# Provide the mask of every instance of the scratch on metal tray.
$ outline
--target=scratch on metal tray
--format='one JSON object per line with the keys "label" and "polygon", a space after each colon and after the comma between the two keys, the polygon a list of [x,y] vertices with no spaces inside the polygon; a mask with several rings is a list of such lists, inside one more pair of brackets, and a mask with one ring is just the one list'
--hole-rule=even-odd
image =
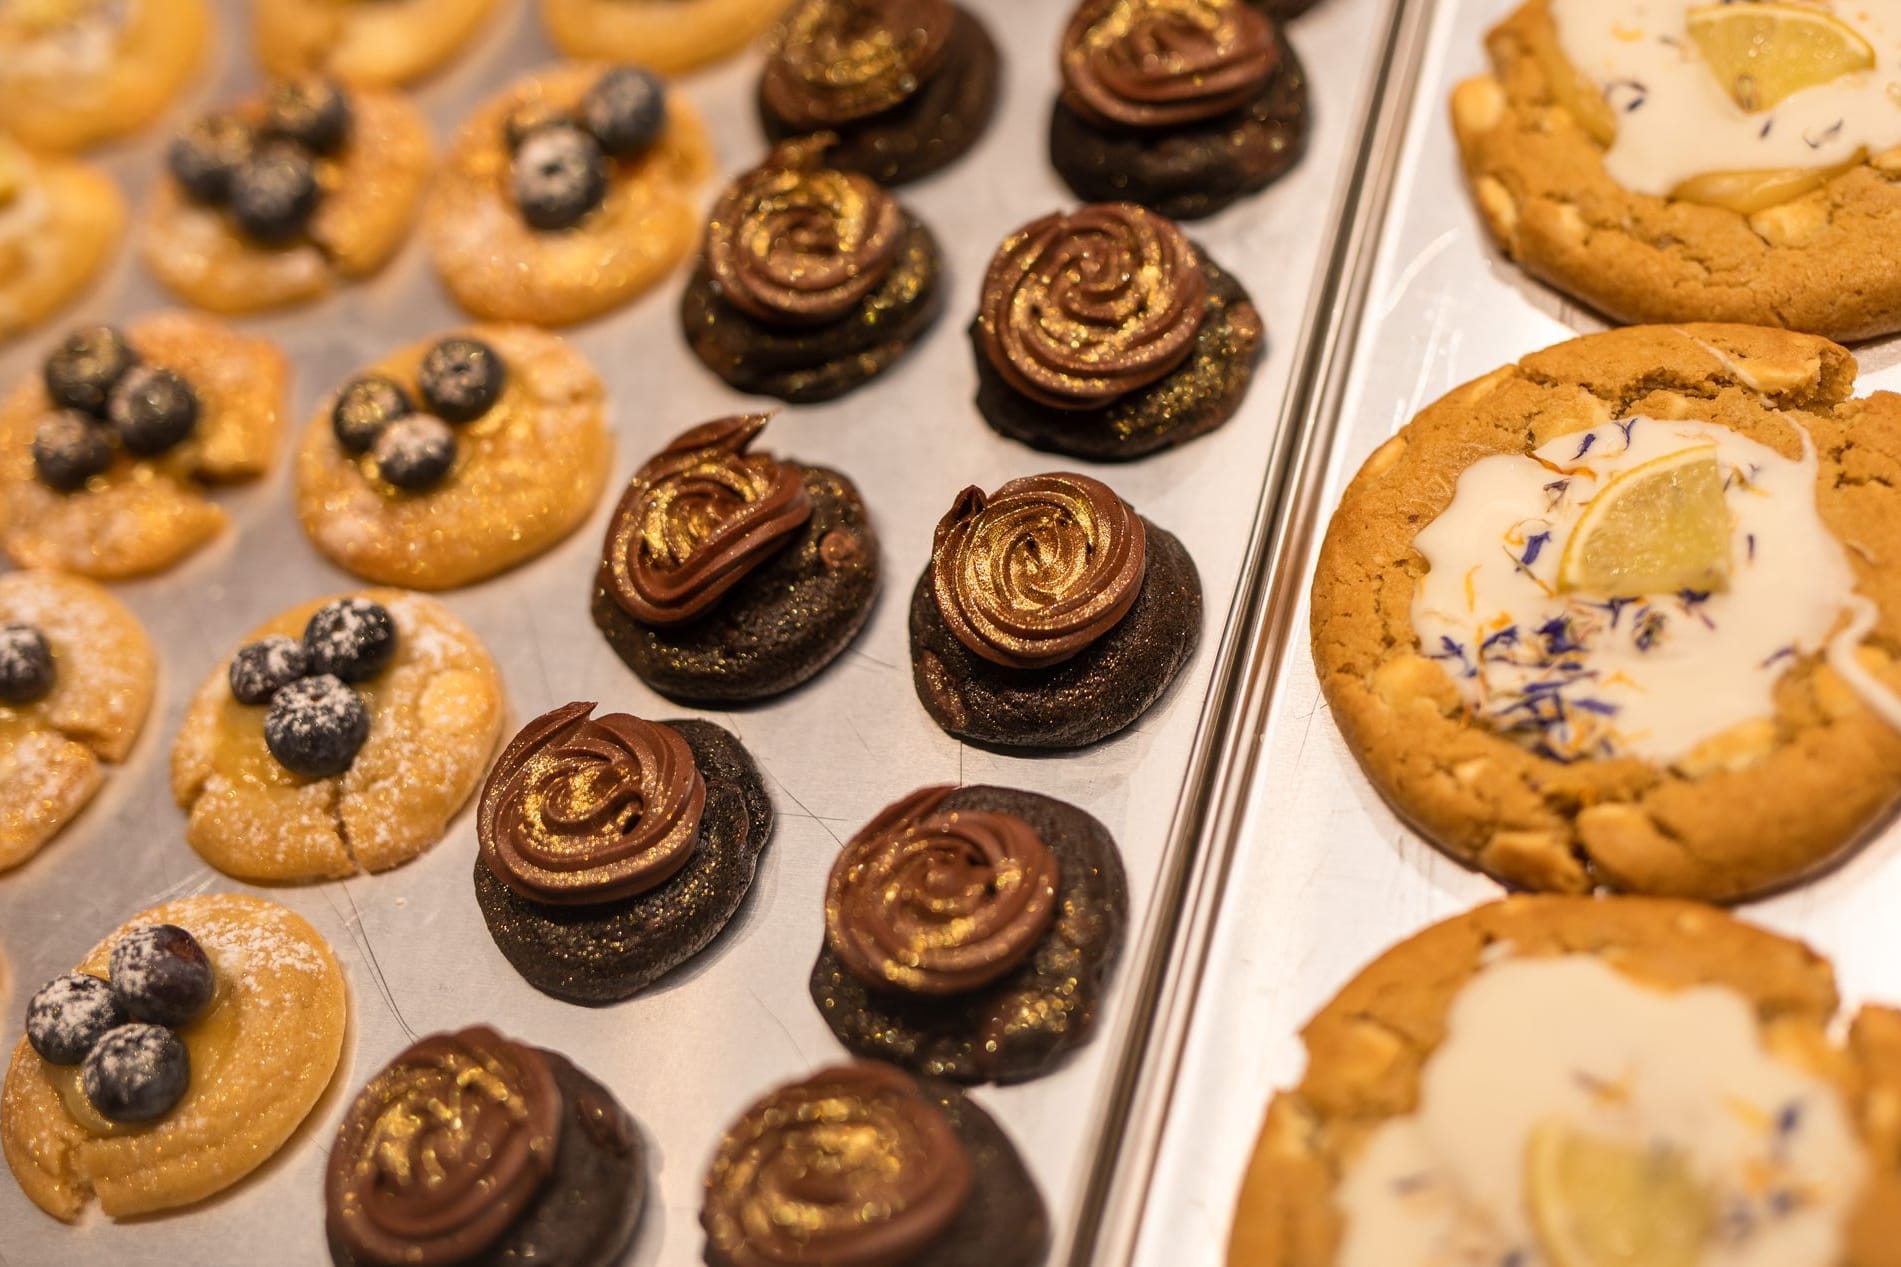
{"label": "scratch on metal tray", "polygon": [[749,994],[786,1038],[789,1045],[803,1063],[811,1063],[796,1038],[778,1015],[755,990],[747,986]]}
{"label": "scratch on metal tray", "polygon": [[329,889],[325,891],[326,899],[350,931],[353,939],[364,951],[379,993],[394,1016],[405,1035],[413,1041],[419,1037],[400,1011],[369,936],[363,924],[360,912],[346,882],[338,885],[350,907],[350,913],[346,918],[336,905]]}
{"label": "scratch on metal tray", "polygon": [[853,655],[885,670],[895,672],[897,668],[896,664],[889,663],[878,659],[861,650],[853,649]]}

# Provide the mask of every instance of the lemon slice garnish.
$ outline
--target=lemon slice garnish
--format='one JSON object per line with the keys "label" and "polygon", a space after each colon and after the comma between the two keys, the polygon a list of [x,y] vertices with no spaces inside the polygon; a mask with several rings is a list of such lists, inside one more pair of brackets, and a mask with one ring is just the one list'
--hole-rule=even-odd
{"label": "lemon slice garnish", "polygon": [[1712,1224],[1712,1201],[1691,1172],[1681,1153],[1665,1149],[1637,1147],[1580,1132],[1561,1122],[1547,1122],[1533,1131],[1526,1157],[1526,1193],[1539,1245],[1554,1267],[1697,1267]]}
{"label": "lemon slice garnish", "polygon": [[1559,567],[1558,589],[1629,598],[1686,590],[1713,592],[1728,589],[1731,519],[1724,492],[1724,475],[1713,445],[1698,445],[1651,460],[1616,475],[1592,499],[1566,545]]}
{"label": "lemon slice garnish", "polygon": [[1843,75],[1875,67],[1874,49],[1857,31],[1830,15],[1811,8],[1788,4],[1710,4],[1689,11],[1688,33],[1723,86],[1741,108],[1751,112],[1768,110],[1795,92],[1832,81]]}

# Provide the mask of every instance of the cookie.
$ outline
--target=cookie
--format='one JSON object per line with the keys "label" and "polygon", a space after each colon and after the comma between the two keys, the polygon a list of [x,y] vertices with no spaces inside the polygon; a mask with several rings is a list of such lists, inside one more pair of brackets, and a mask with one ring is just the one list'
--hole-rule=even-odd
{"label": "cookie", "polygon": [[[1892,50],[1882,51],[1886,70],[1810,88],[1792,99],[1749,111],[1732,102],[1684,24],[1692,5],[1673,3],[1640,14],[1626,4],[1554,6],[1547,0],[1530,0],[1490,32],[1486,42],[1493,70],[1457,85],[1451,101],[1452,122],[1476,208],[1496,244],[1529,273],[1621,322],[1720,321],[1782,326],[1849,342],[1901,330],[1901,280],[1881,263],[1901,251],[1901,130],[1890,130]],[[1580,72],[1570,59],[1587,47],[1619,80],[1634,66],[1656,81],[1643,94]],[[1616,28],[1658,32],[1657,39],[1613,40]],[[1681,51],[1657,63],[1665,36]],[[1837,22],[1866,22],[1843,8]]]}
{"label": "cookie", "polygon": [[277,448],[290,375],[286,358],[274,344],[195,315],[168,312],[140,319],[124,329],[86,326],[49,351],[36,377],[20,384],[0,405],[0,548],[19,566],[57,568],[107,581],[161,572],[223,533],[229,519],[210,496],[220,486],[255,480],[268,470]]}
{"label": "cookie", "polygon": [[1135,202],[1174,219],[1202,219],[1271,184],[1293,166],[1303,153],[1310,124],[1305,71],[1274,21],[1242,0],[1197,0],[1185,6],[1172,0],[1084,0],[1065,30],[1060,61],[1063,88],[1052,113],[1048,142],[1053,165],[1071,189],[1086,202]]}
{"label": "cookie", "polygon": [[1219,427],[1236,413],[1263,353],[1265,331],[1261,316],[1241,284],[1186,238],[1176,224],[1130,203],[1095,205],[1042,217],[1008,237],[987,269],[978,313],[970,328],[978,376],[977,408],[993,429],[1036,448],[1101,461],[1131,460],[1184,442]]}
{"label": "cookie", "polygon": [[[1878,561],[1901,517],[1889,472],[1901,463],[1901,396],[1852,397],[1855,363],[1845,350],[1818,338],[1747,327],[1631,327],[1562,344],[1481,378],[1434,403],[1369,458],[1336,510],[1313,583],[1312,638],[1318,677],[1345,738],[1374,784],[1405,819],[1455,858],[1516,886],[1576,893],[1598,888],[1731,900],[1788,883],[1838,857],[1885,813],[1901,788],[1901,673],[1884,647],[1901,610],[1901,589]],[[1646,526],[1642,487],[1647,487],[1677,528]],[[1676,571],[1652,573],[1676,551]]]}
{"label": "cookie", "polygon": [[763,165],[735,180],[712,211],[701,259],[682,299],[682,319],[690,347],[706,366],[739,391],[806,403],[836,398],[885,372],[928,330],[942,308],[941,261],[933,233],[867,176],[827,167],[825,137],[778,145]]}
{"label": "cookie", "polygon": [[909,620],[914,688],[931,719],[956,738],[1001,748],[1056,749],[1084,747],[1126,728],[1158,701],[1198,644],[1202,619],[1201,585],[1193,562],[1177,538],[1142,517],[1099,481],[1081,475],[1056,473],[1011,480],[989,496],[974,486],[963,491],[936,530],[932,559],[914,589]]}
{"label": "cookie", "polygon": [[677,75],[742,51],[768,30],[786,6],[788,0],[541,0],[541,19],[551,41],[569,58],[610,58],[646,66],[664,74]]}
{"label": "cookie", "polygon": [[1127,881],[1114,839],[1096,819],[1065,802],[1005,787],[927,787],[888,807],[845,845],[831,869],[825,901],[825,940],[809,979],[812,999],[839,1041],[859,1056],[886,1060],[921,1074],[953,1081],[1015,1083],[1044,1075],[1091,1035],[1100,998],[1120,953],[1127,917]]}
{"label": "cookie", "polygon": [[0,343],[31,329],[88,288],[102,272],[124,230],[127,215],[123,198],[110,178],[92,167],[50,155],[35,155],[13,142],[0,130]]}
{"label": "cookie", "polygon": [[[708,1236],[703,1259],[711,1267],[747,1267],[766,1262],[903,1263],[907,1267],[1038,1267],[1048,1258],[1049,1225],[1042,1199],[1009,1138],[982,1109],[949,1084],[915,1080],[888,1065],[860,1063],[836,1066],[776,1089],[748,1108],[722,1137],[707,1175],[701,1222]],[[808,1174],[825,1176],[825,1183],[800,1182]]]}
{"label": "cookie", "polygon": [[379,272],[407,237],[432,167],[432,144],[426,122],[402,95],[318,79],[280,81],[266,96],[196,120],[176,137],[142,215],[138,246],[147,268],[163,286],[195,306],[223,313],[246,313],[297,305]]}
{"label": "cookie", "polygon": [[136,617],[105,590],[89,581],[52,572],[10,572],[0,576],[0,873],[29,859],[83,809],[105,780],[104,765],[124,762],[144,723],[155,687],[156,657],[148,638]]}
{"label": "cookie", "polygon": [[461,56],[497,8],[494,0],[379,0],[374,4],[340,4],[330,0],[251,0],[256,55],[268,74],[282,78],[319,74],[367,88],[395,88],[428,77]]}
{"label": "cookie", "polygon": [[737,739],[712,723],[686,719],[655,723],[618,713],[591,719],[594,704],[575,702],[530,722],[501,755],[484,789],[478,821],[481,851],[474,868],[475,893],[493,939],[517,971],[536,988],[572,1003],[601,1004],[632,996],[706,948],[739,910],[771,833],[774,816],[756,765]]}
{"label": "cookie", "polygon": [[325,1172],[326,1233],[332,1262],[341,1267],[425,1261],[445,1267],[518,1261],[599,1267],[619,1261],[638,1224],[646,1193],[645,1163],[637,1125],[609,1091],[559,1054],[509,1040],[484,1025],[422,1038],[403,1051],[361,1090],[339,1128]]}
{"label": "cookie", "polygon": [[161,904],[140,914],[92,950],[77,970],[94,978],[107,976],[114,950],[137,929],[168,924],[186,930],[208,957],[216,987],[204,1014],[176,1032],[189,1056],[189,1085],[175,1108],[134,1130],[101,1117],[83,1087],[85,1065],[52,1065],[24,1038],[15,1049],[0,1099],[0,1145],[16,1179],[32,1202],[56,1218],[72,1223],[95,1197],[107,1216],[126,1218],[191,1204],[223,1191],[269,1160],[285,1143],[321,1097],[337,1066],[347,1028],[344,977],[327,943],[302,917],[267,899],[237,894],[206,894]]}
{"label": "cookie", "polygon": [[[497,574],[541,553],[573,531],[590,514],[604,487],[611,456],[603,385],[586,361],[561,340],[528,326],[479,326],[405,349],[365,371],[322,402],[306,429],[298,460],[297,507],[304,530],[321,552],[344,569],[373,582],[433,590],[464,585]],[[444,420],[442,393],[470,378],[500,380],[479,414]]]}
{"label": "cookie", "polygon": [[[500,733],[503,703],[497,668],[475,634],[441,604],[420,595],[374,588],[353,596],[303,604],[262,625],[247,638],[242,659],[261,659],[274,671],[251,677],[225,660],[196,693],[173,745],[171,779],[175,800],[189,815],[185,838],[207,862],[235,878],[261,882],[304,882],[388,870],[426,851],[442,837],[449,820],[474,793]],[[245,703],[233,690],[240,687],[259,703]]]}
{"label": "cookie", "polygon": [[1901,1179],[1895,1164],[1896,1126],[1876,1108],[1901,1090],[1901,1012],[1868,1006],[1834,1039],[1838,997],[1830,966],[1807,947],[1689,902],[1635,898],[1511,897],[1434,926],[1377,959],[1305,1026],[1306,1075],[1271,1101],[1238,1201],[1227,1259],[1231,1267],[1405,1267],[1426,1262],[1433,1247],[1463,1249],[1471,1262],[1694,1262],[1722,1250],[1783,1262],[1891,1263]]}
{"label": "cookie", "polygon": [[[712,173],[712,159],[705,127],[689,105],[640,71],[598,63],[558,65],[519,79],[476,110],[459,131],[425,213],[426,233],[438,273],[455,301],[478,318],[546,325],[570,324],[612,310],[658,283],[691,251],[696,238],[698,189]],[[634,145],[588,131],[588,105],[608,77],[637,76],[648,86]],[[609,102],[631,100],[630,94],[606,94]]]}
{"label": "cookie", "polygon": [[0,17],[0,131],[40,151],[71,151],[139,130],[164,111],[203,59],[211,18],[202,0],[55,0],[51,3],[11,5]]}
{"label": "cookie", "polygon": [[911,183],[943,169],[960,159],[985,132],[995,111],[1000,73],[999,54],[987,27],[972,13],[948,0],[797,0],[771,35],[758,93],[758,112],[769,142],[826,132],[836,139],[826,158],[834,167],[859,172],[887,187]]}
{"label": "cookie", "polygon": [[806,681],[843,652],[864,625],[876,595],[880,568],[877,538],[858,490],[844,474],[749,451],[768,418],[758,415],[719,420],[683,432],[635,474],[610,521],[592,603],[593,620],[621,659],[655,691],[685,703],[719,703],[755,700],[783,693]]}

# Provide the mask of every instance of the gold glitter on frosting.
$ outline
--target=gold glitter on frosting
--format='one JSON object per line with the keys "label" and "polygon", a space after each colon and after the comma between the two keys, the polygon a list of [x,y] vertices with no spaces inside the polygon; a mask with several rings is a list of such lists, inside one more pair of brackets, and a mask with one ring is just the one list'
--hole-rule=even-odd
{"label": "gold glitter on frosting", "polygon": [[783,20],[772,41],[760,91],[768,107],[790,127],[816,129],[845,123],[883,112],[910,98],[944,63],[956,13],[949,0],[801,0]]}
{"label": "gold glitter on frosting", "polygon": [[1079,113],[1097,123],[1142,128],[1164,128],[1205,120],[1237,110],[1254,100],[1279,64],[1279,47],[1270,20],[1243,0],[1089,0],[1073,16],[1064,37],[1061,64],[1064,100]]}

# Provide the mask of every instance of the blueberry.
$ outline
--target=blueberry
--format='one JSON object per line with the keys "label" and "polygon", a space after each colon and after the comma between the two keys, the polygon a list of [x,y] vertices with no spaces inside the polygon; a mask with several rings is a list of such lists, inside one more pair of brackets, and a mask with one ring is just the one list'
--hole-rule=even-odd
{"label": "blueberry", "polygon": [[31,703],[45,697],[51,690],[55,680],[56,672],[50,646],[41,631],[28,623],[0,624],[0,704],[19,705]]}
{"label": "blueberry", "polygon": [[591,135],[574,126],[558,125],[538,129],[524,138],[512,157],[511,180],[516,202],[524,219],[537,230],[552,231],[571,228],[603,202],[609,177],[602,147]]}
{"label": "blueberry", "polygon": [[270,753],[290,772],[308,778],[328,777],[347,771],[368,735],[369,713],[358,693],[330,673],[301,679],[280,689],[272,699],[263,730]]}
{"label": "blueberry", "polygon": [[112,463],[113,454],[106,430],[84,415],[69,411],[46,414],[38,424],[32,444],[32,453],[38,476],[43,483],[58,491],[71,492],[83,488],[89,479],[107,470]]}
{"label": "blueberry", "polygon": [[414,412],[414,405],[409,395],[401,385],[387,376],[371,374],[355,378],[341,390],[332,411],[333,431],[340,445],[349,453],[364,453],[374,445],[377,437],[390,422]]}
{"label": "blueberry", "polygon": [[78,1065],[107,1032],[125,1024],[129,1020],[104,979],[75,971],[51,980],[32,996],[27,1009],[26,1032],[31,1046],[45,1061],[57,1065]]}
{"label": "blueberry", "polygon": [[231,662],[228,677],[233,696],[243,705],[267,704],[279,689],[304,676],[308,670],[308,657],[301,641],[280,635],[273,635],[241,648]]}
{"label": "blueberry", "polygon": [[456,438],[450,427],[439,419],[425,414],[415,414],[400,419],[386,428],[378,438],[372,451],[381,478],[398,488],[415,492],[433,487],[446,477],[454,463],[457,452]]}
{"label": "blueberry", "polygon": [[233,174],[251,155],[255,141],[252,129],[235,115],[215,114],[197,120],[176,136],[167,150],[167,163],[171,174],[189,197],[203,203],[222,204],[229,198]]}
{"label": "blueberry", "polygon": [[317,76],[279,83],[268,93],[263,130],[268,137],[290,141],[320,155],[331,155],[341,149],[349,134],[352,118],[349,102],[339,86]]}
{"label": "blueberry", "polygon": [[104,1117],[114,1122],[142,1122],[156,1119],[170,1110],[183,1096],[190,1082],[190,1059],[185,1045],[171,1030],[159,1025],[134,1023],[119,1026],[103,1036],[84,1059],[81,1085],[94,1108]]}
{"label": "blueberry", "polygon": [[452,337],[437,343],[425,356],[418,372],[418,384],[424,400],[437,416],[452,424],[471,421],[485,413],[499,398],[506,380],[506,368],[497,353],[484,343],[466,337]]}
{"label": "blueberry", "polygon": [[56,405],[104,418],[112,389],[139,359],[121,331],[102,325],[74,331],[51,353],[43,365],[43,378],[47,393]]}
{"label": "blueberry", "polygon": [[621,65],[603,74],[583,98],[580,109],[582,123],[607,154],[617,158],[632,158],[648,150],[655,142],[666,125],[667,115],[664,88],[659,78],[645,69]]}
{"label": "blueberry", "polygon": [[136,456],[151,457],[164,453],[193,434],[200,415],[200,403],[194,390],[184,378],[169,369],[141,366],[130,371],[115,388],[107,411],[125,449]]}
{"label": "blueberry", "polygon": [[153,924],[133,929],[114,946],[109,959],[109,978],[113,995],[133,1020],[176,1027],[195,1019],[210,1002],[216,987],[212,967],[204,951],[190,932],[172,924]]}
{"label": "blueberry", "polygon": [[370,600],[355,597],[337,600],[318,610],[308,621],[303,637],[311,675],[331,674],[345,682],[363,681],[379,673],[391,660],[396,652],[397,630],[388,609]]}
{"label": "blueberry", "polygon": [[294,240],[304,232],[321,196],[312,162],[302,150],[288,143],[274,142],[258,150],[237,168],[230,179],[230,211],[239,230],[258,244],[281,245]]}
{"label": "blueberry", "polygon": [[533,133],[551,126],[575,126],[576,122],[572,114],[540,99],[532,99],[517,105],[509,113],[504,122],[504,140],[512,153]]}

